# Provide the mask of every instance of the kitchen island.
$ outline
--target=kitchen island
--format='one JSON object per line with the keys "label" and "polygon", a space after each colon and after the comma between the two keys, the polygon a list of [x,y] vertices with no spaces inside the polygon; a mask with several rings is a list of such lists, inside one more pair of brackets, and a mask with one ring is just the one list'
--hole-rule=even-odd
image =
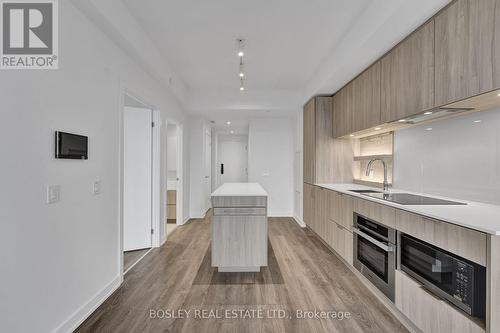
{"label": "kitchen island", "polygon": [[211,259],[213,267],[218,267],[218,272],[259,272],[261,266],[267,266],[267,239],[268,235],[267,214],[267,193],[258,183],[225,183],[214,191],[211,196],[213,210],[212,225],[212,244]]}

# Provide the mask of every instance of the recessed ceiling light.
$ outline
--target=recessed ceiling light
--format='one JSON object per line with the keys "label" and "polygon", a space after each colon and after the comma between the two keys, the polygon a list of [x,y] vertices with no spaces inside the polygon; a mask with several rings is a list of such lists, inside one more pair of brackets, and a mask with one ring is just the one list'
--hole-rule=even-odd
{"label": "recessed ceiling light", "polygon": [[243,51],[239,51],[238,54],[239,57],[243,57],[244,56],[244,52]]}
{"label": "recessed ceiling light", "polygon": [[354,137],[354,134],[350,134],[350,137]]}
{"label": "recessed ceiling light", "polygon": [[431,131],[432,129],[432,127],[430,127],[426,128],[427,131]]}
{"label": "recessed ceiling light", "polygon": [[475,123],[479,123],[482,121],[479,119],[477,120],[472,121]]}
{"label": "recessed ceiling light", "polygon": [[428,111],[423,113],[425,114],[423,115],[429,115],[433,113],[432,111]]}
{"label": "recessed ceiling light", "polygon": [[240,88],[240,91],[244,91],[245,89],[242,85]]}
{"label": "recessed ceiling light", "polygon": [[401,122],[405,122],[407,120],[405,119],[401,119],[397,121]]}
{"label": "recessed ceiling light", "polygon": [[240,72],[239,76],[242,77],[244,77],[245,76],[243,72]]}
{"label": "recessed ceiling light", "polygon": [[231,121],[227,121],[226,123],[227,125],[231,125]]}
{"label": "recessed ceiling light", "polygon": [[499,92],[497,96],[499,96],[500,98],[500,94]]}
{"label": "recessed ceiling light", "polygon": [[381,127],[375,127],[374,129],[378,131],[379,130],[381,130]]}

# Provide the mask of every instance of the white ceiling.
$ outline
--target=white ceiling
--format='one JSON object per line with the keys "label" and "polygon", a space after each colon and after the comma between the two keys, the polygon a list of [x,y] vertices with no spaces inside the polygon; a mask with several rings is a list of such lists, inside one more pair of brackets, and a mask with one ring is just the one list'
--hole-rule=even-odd
{"label": "white ceiling", "polygon": [[215,1],[199,0],[124,0],[129,9],[157,45],[162,53],[185,81],[189,87],[196,89],[211,88],[226,89],[237,92],[239,87],[237,47],[236,39],[241,36],[246,39],[245,56],[248,89],[299,89],[303,88],[327,53],[336,44],[363,9],[373,0],[245,0],[219,0]]}
{"label": "white ceiling", "polygon": [[[332,94],[446,4],[449,0],[273,0],[121,0],[125,5],[146,36],[150,39],[169,66],[179,77],[187,88],[187,93],[181,101],[189,112],[205,115],[208,119],[247,118],[269,110],[261,116],[276,116],[298,110],[311,95],[322,93]],[[239,92],[237,45],[235,40],[239,37],[246,38],[245,53],[246,91]]]}

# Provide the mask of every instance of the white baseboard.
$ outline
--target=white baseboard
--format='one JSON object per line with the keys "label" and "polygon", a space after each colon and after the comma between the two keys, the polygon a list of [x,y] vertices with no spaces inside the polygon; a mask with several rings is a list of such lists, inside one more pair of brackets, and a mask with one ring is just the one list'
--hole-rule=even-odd
{"label": "white baseboard", "polygon": [[93,298],[83,305],[52,332],[54,333],[67,333],[72,332],[86,319],[118,288],[122,282],[122,277],[123,276],[119,275],[114,279],[106,286],[97,293]]}
{"label": "white baseboard", "polygon": [[160,242],[160,246],[159,247],[163,246],[165,243],[167,239],[166,232],[165,230],[165,236],[162,236],[162,238]]}
{"label": "white baseboard", "polygon": [[190,217],[186,217],[183,222],[182,224],[186,224],[190,219]]}
{"label": "white baseboard", "polygon": [[294,219],[297,223],[297,224],[303,228],[307,227],[306,226],[305,222],[303,220],[296,216],[293,217]]}
{"label": "white baseboard", "polygon": [[293,214],[290,212],[269,212],[268,210],[268,217],[293,217]]}
{"label": "white baseboard", "polygon": [[188,220],[191,219],[204,219],[208,211],[208,210],[204,212],[203,211],[201,212],[191,213],[188,219]]}

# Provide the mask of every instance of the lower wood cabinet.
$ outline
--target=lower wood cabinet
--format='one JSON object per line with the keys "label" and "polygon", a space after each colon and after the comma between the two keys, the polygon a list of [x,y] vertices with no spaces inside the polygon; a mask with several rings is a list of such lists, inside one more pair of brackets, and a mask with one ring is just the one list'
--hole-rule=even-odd
{"label": "lower wood cabinet", "polygon": [[347,229],[347,230],[352,231],[353,219],[354,202],[354,198],[351,196],[344,194],[340,194],[340,206],[341,212],[339,221],[335,221]]}
{"label": "lower wood cabinet", "polygon": [[396,224],[396,209],[391,207],[390,207],[370,201],[356,198],[354,201],[354,212],[355,212],[365,217],[392,228],[395,228]]}
{"label": "lower wood cabinet", "polygon": [[332,223],[333,225],[333,245],[329,245],[346,261],[351,265],[353,264],[353,236],[351,232],[344,227],[336,223]]}
{"label": "lower wood cabinet", "polygon": [[417,238],[477,263],[486,267],[487,253],[487,237],[485,233],[480,232],[455,225],[441,221],[434,220],[398,209],[396,212],[396,229]]}
{"label": "lower wood cabinet", "polygon": [[314,223],[315,218],[314,195],[314,186],[307,183],[303,183],[303,218],[304,222],[307,226],[311,228]]}
{"label": "lower wood cabinet", "polygon": [[350,228],[352,224],[352,201],[350,196],[342,195],[337,192],[316,186],[311,189],[314,202],[311,206],[315,209],[313,223],[308,225],[316,234],[345,260],[352,265],[353,247],[353,237]]}
{"label": "lower wood cabinet", "polygon": [[462,333],[480,333],[485,332],[485,329],[469,318],[464,314],[443,300],[438,298],[427,291],[418,282],[399,270],[396,270],[396,284],[395,299],[396,307],[416,326],[425,333],[441,333],[445,332]]}

